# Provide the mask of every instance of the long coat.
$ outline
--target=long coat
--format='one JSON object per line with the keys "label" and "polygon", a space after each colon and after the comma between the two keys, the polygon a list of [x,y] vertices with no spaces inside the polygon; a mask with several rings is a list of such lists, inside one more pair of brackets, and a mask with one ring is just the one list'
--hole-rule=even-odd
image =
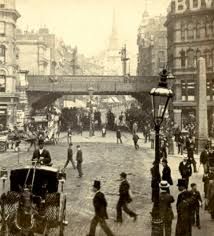
{"label": "long coat", "polygon": [[182,178],[186,179],[184,178],[189,178],[192,174],[192,169],[191,164],[187,161],[186,163],[182,162],[180,163],[179,167],[179,171],[182,177]]}
{"label": "long coat", "polygon": [[39,149],[36,149],[33,154],[32,161],[38,160],[39,161],[42,156],[43,164],[46,165],[47,165],[51,163],[51,157],[49,151],[45,149],[44,148],[42,152],[40,155]]}
{"label": "long coat", "polygon": [[172,197],[169,193],[165,192],[162,192],[164,193],[160,193],[159,201],[160,211],[160,215],[163,221],[166,222],[171,222],[173,220],[174,216],[171,205],[172,202],[173,204],[174,200],[173,195]]}
{"label": "long coat", "polygon": [[165,166],[163,169],[162,174],[162,180],[168,181],[167,182],[171,185],[173,185],[173,183],[171,175],[171,170],[169,166]]}
{"label": "long coat", "polygon": [[130,196],[129,191],[130,186],[127,180],[125,180],[121,182],[119,189],[119,201],[122,202],[126,203],[130,203],[132,200]]}
{"label": "long coat", "polygon": [[192,234],[192,208],[194,204],[194,201],[193,201],[191,192],[185,190],[178,195],[176,207],[177,207],[177,219],[176,232],[176,236],[191,236]]}
{"label": "long coat", "polygon": [[107,202],[103,193],[99,191],[99,192],[96,193],[93,199],[93,203],[95,211],[95,215],[99,217],[104,219],[108,219],[107,208]]}

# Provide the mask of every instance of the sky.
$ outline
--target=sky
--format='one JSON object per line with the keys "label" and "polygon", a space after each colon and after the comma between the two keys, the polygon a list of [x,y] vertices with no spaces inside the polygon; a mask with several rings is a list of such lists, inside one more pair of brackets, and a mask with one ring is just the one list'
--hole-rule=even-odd
{"label": "sky", "polygon": [[[115,9],[118,34],[120,40],[121,46],[126,42],[128,51],[137,52],[137,47],[136,43],[137,35],[137,29],[141,21],[141,16],[145,9],[145,4],[146,0],[16,0],[16,7],[22,17],[18,20],[18,27],[24,30],[28,29],[29,30],[33,29],[36,30],[42,26],[46,26],[50,29],[51,33],[55,33],[58,38],[62,38],[65,42],[67,44],[78,47],[78,51],[88,56],[92,56],[107,48],[109,38],[111,33],[113,13],[113,9]],[[166,10],[170,0],[148,0],[148,10],[151,15],[162,15],[166,14]]]}

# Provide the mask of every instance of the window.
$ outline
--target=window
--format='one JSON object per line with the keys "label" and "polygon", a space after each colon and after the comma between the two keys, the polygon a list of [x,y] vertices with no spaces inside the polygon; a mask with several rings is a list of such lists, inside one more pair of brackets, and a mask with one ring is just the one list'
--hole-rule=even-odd
{"label": "window", "polygon": [[185,52],[183,49],[180,53],[181,63],[181,67],[185,67],[186,65],[186,57]]}
{"label": "window", "polygon": [[5,35],[5,22],[0,21],[0,35]]}
{"label": "window", "polygon": [[5,92],[6,90],[6,80],[5,75],[0,75],[0,92]]}
{"label": "window", "polygon": [[1,63],[5,63],[5,52],[6,50],[4,45],[0,45],[0,61]]}
{"label": "window", "polygon": [[195,64],[195,61],[194,52],[191,48],[189,51],[188,49],[187,56],[187,60],[188,68],[194,68]]}
{"label": "window", "polygon": [[181,40],[184,41],[185,39],[185,26],[183,22],[181,25]]}
{"label": "window", "polygon": [[189,39],[193,39],[194,37],[194,32],[193,25],[191,22],[188,26],[187,37]]}
{"label": "window", "polygon": [[0,4],[0,8],[5,8],[5,4]]}
{"label": "window", "polygon": [[196,23],[196,38],[200,38],[200,23]]}

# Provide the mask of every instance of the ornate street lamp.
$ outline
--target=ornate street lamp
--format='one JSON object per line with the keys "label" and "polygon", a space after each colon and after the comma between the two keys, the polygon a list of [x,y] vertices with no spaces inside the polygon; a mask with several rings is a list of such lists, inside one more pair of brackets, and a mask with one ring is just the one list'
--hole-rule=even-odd
{"label": "ornate street lamp", "polygon": [[92,101],[94,89],[93,87],[89,87],[88,90],[90,98],[89,104],[90,102],[89,109],[90,109],[89,113],[90,117],[89,118],[90,122],[89,127],[89,137],[92,137],[93,135],[92,120],[93,108]]}
{"label": "ornate street lamp", "polygon": [[152,214],[152,236],[159,235],[163,235],[161,234],[162,228],[162,222],[160,218],[159,205],[159,192],[160,172],[159,168],[160,160],[160,128],[163,121],[166,110],[170,100],[173,96],[173,94],[172,90],[168,88],[167,82],[167,78],[169,74],[167,70],[163,68],[163,70],[160,74],[160,81],[158,87],[151,90],[150,94],[152,101],[152,109],[154,125],[155,133],[155,160],[153,169],[152,174],[153,205]]}

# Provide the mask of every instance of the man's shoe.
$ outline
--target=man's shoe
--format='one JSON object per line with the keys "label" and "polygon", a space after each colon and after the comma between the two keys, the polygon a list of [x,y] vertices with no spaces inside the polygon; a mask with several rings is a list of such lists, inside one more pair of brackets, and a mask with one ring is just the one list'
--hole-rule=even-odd
{"label": "man's shoe", "polygon": [[137,220],[137,213],[133,218],[133,222],[136,222]]}
{"label": "man's shoe", "polygon": [[197,226],[198,229],[201,229],[201,226]]}

